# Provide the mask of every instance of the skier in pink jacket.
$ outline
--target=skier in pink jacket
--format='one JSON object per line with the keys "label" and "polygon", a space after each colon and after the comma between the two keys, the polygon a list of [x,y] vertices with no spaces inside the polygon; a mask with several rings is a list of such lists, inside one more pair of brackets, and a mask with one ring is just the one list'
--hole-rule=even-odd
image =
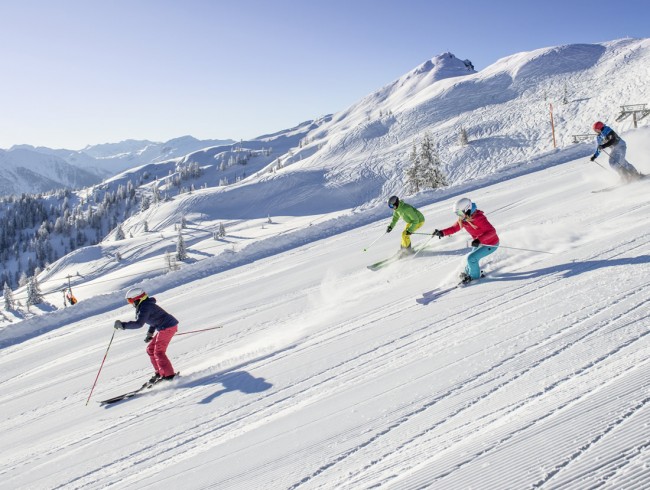
{"label": "skier in pink jacket", "polygon": [[458,217],[458,221],[451,227],[440,230],[436,229],[432,235],[440,238],[451,235],[463,229],[464,229],[472,236],[473,240],[471,244],[473,249],[467,257],[467,264],[465,270],[461,275],[461,282],[464,284],[481,277],[481,272],[479,264],[479,260],[491,254],[498,248],[499,243],[499,239],[495,229],[489,221],[482,211],[478,210],[476,204],[467,198],[462,198],[455,203],[453,208],[454,212]]}

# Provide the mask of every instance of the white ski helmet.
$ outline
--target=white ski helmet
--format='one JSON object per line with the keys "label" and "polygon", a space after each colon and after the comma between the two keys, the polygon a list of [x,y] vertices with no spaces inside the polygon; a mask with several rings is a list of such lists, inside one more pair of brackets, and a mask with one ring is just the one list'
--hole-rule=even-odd
{"label": "white ski helmet", "polygon": [[453,210],[456,215],[460,217],[464,217],[471,214],[472,208],[472,201],[468,198],[461,198],[453,205]]}
{"label": "white ski helmet", "polygon": [[125,298],[129,304],[137,304],[147,298],[147,293],[143,289],[139,288],[132,288],[127,291]]}

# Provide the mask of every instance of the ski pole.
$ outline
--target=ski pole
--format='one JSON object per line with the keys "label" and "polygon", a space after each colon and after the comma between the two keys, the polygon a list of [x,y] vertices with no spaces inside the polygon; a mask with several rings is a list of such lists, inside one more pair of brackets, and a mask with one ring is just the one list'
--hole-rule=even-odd
{"label": "ski pole", "polygon": [[605,170],[607,170],[604,166],[599,163],[594,159],[595,160],[590,160],[592,161]]}
{"label": "ski pole", "polygon": [[189,334],[190,334],[207,331],[210,330],[218,329],[224,327],[222,325],[218,326],[209,328],[196,330],[185,332],[179,333],[175,335],[177,336]]}
{"label": "ski pole", "polygon": [[426,248],[426,245],[430,242],[433,237],[434,239],[434,235],[431,235],[430,237],[420,248],[413,256],[414,259],[420,252]]}
{"label": "ski pole", "polygon": [[545,251],[528,249],[512,247],[505,246],[499,245],[498,248],[502,248],[516,250],[533,252],[540,253],[550,254],[554,254],[553,252],[549,252]]}
{"label": "ski pole", "polygon": [[364,248],[364,252],[366,251],[375,243],[387,233],[385,232],[383,232],[382,235],[381,235],[371,243],[371,244]]}
{"label": "ski pole", "polygon": [[112,343],[116,330],[113,330],[113,333],[111,337],[110,341],[103,359],[96,377],[92,387],[90,393],[86,402],[86,407],[88,404],[95,387],[101,371],[103,367],[105,361],[107,357],[108,352]]}

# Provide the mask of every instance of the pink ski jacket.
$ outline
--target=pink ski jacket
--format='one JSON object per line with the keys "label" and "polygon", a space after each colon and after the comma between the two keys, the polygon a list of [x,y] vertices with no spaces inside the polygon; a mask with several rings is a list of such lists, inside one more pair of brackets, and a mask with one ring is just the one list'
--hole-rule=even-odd
{"label": "pink ski jacket", "polygon": [[495,229],[488,220],[481,210],[477,210],[468,218],[464,220],[460,219],[451,227],[441,230],[445,236],[451,235],[459,231],[462,227],[475,239],[479,240],[481,244],[493,246],[499,244],[499,239]]}

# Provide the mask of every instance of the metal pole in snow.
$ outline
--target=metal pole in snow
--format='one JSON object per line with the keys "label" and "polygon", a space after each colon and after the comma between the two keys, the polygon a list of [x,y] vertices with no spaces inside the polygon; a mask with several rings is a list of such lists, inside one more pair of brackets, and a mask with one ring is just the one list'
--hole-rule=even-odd
{"label": "metal pole in snow", "polygon": [[554,124],[553,111],[553,107],[551,102],[550,105],[550,114],[551,126],[552,130],[553,144],[554,148],[556,148],[556,142]]}

